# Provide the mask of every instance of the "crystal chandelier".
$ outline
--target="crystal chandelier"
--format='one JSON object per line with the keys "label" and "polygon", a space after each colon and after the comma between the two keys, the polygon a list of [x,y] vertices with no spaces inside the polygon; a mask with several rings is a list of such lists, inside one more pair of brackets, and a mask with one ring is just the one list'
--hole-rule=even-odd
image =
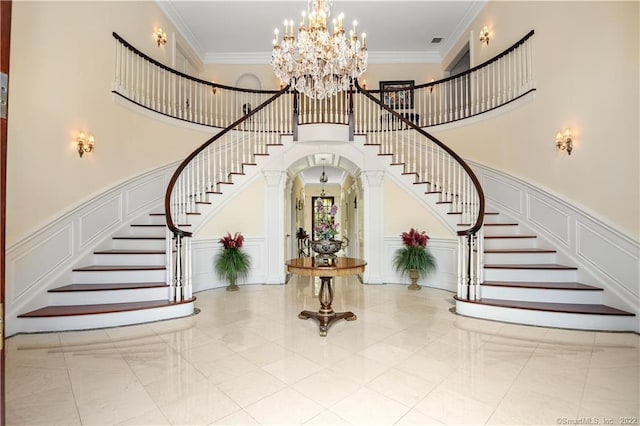
{"label": "crystal chandelier", "polygon": [[366,34],[362,34],[360,39],[357,33],[357,21],[353,21],[353,28],[347,38],[343,25],[343,14],[333,19],[333,34],[328,31],[327,21],[330,14],[331,0],[309,0],[307,13],[303,12],[296,40],[294,33],[294,24],[292,20],[285,20],[282,40],[279,39],[279,29],[275,30],[271,63],[275,73],[284,83],[289,84],[298,91],[312,98],[319,99],[332,96],[339,92],[348,90],[352,81],[363,73],[366,69],[368,55],[366,45]]}

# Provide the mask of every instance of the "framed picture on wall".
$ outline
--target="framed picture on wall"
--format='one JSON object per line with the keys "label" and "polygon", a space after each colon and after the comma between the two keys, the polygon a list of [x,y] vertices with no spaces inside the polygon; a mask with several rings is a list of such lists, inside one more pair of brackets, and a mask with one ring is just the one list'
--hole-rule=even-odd
{"label": "framed picture on wall", "polygon": [[400,81],[380,81],[381,98],[384,104],[394,109],[412,109],[414,106],[414,94],[413,90],[415,85],[415,80],[404,80]]}

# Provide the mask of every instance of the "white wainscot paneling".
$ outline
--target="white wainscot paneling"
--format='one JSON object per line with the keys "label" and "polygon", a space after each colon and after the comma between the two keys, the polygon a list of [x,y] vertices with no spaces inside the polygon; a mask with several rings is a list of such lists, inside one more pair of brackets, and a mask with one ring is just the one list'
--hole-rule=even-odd
{"label": "white wainscot paneling", "polygon": [[615,281],[636,297],[639,296],[638,284],[640,281],[637,256],[634,256],[624,248],[614,243],[604,235],[598,232],[596,227],[587,227],[589,226],[579,222],[577,224],[577,253],[594,267]]}
{"label": "white wainscot paneling", "polygon": [[122,220],[121,197],[116,196],[93,208],[89,209],[81,215],[78,221],[79,229],[79,247],[83,248],[113,226],[117,225]]}
{"label": "white wainscot paneling", "polygon": [[527,194],[528,206],[528,217],[530,221],[538,225],[549,234],[554,236],[557,241],[568,247],[570,244],[570,219],[568,214],[548,202],[546,202],[537,197]]}
{"label": "white wainscot paneling", "polygon": [[9,335],[28,329],[20,329],[25,324],[15,317],[24,311],[37,308],[46,302],[47,290],[62,284],[69,284],[72,268],[81,265],[88,260],[91,252],[101,245],[107,246],[111,243],[110,236],[121,230],[126,229],[130,222],[137,219],[131,212],[135,211],[138,216],[145,214],[143,207],[150,209],[154,208],[152,200],[160,207],[163,193],[163,182],[167,182],[177,164],[173,163],[144,173],[122,182],[99,194],[93,196],[58,217],[43,227],[34,231],[6,250],[7,272],[7,300],[14,302],[7,304],[6,315],[6,330]]}
{"label": "white wainscot paneling", "polygon": [[126,214],[129,215],[133,214],[149,206],[155,204],[164,198],[166,187],[164,176],[159,176],[141,183],[137,186],[133,187],[126,192]]}
{"label": "white wainscot paneling", "polygon": [[504,180],[495,178],[491,176],[482,175],[482,183],[486,197],[497,204],[519,215],[523,215],[522,196],[522,192],[520,189]]}
{"label": "white wainscot paneling", "polygon": [[640,279],[640,245],[635,236],[626,235],[604,220],[575,204],[566,195],[554,194],[534,184],[489,167],[470,161],[471,166],[485,186],[486,199],[500,211],[505,206],[505,214],[509,215],[509,204],[515,202],[517,192],[524,195],[527,206],[527,215],[515,214],[513,218],[522,226],[530,229],[545,240],[552,242],[562,257],[562,262],[578,267],[578,281],[604,288],[604,303],[623,309],[630,310],[640,317],[640,290],[638,286]]}
{"label": "white wainscot paneling", "polygon": [[[192,246],[192,274],[193,291],[197,292],[213,288],[224,287],[229,284],[215,275],[214,264],[214,257],[222,248],[217,239],[194,239]],[[251,259],[251,268],[247,279],[238,283],[239,285],[248,284],[261,284],[265,283],[267,275],[267,268],[264,262],[264,255],[266,248],[264,237],[245,237],[243,248]]]}
{"label": "white wainscot paneling", "polygon": [[[435,258],[437,263],[437,267],[435,272],[425,279],[419,280],[419,284],[425,286],[443,289],[451,291],[456,291],[457,256],[457,239],[435,238],[429,238],[428,247]],[[410,280],[406,277],[403,278],[393,267],[393,260],[396,250],[402,247],[402,243],[398,236],[384,237],[383,262],[384,267],[382,272],[384,283],[398,283],[409,284]]]}
{"label": "white wainscot paneling", "polygon": [[72,257],[72,240],[73,236],[72,225],[68,225],[40,240],[36,246],[12,259],[8,256],[9,265],[8,269],[9,275],[7,283],[10,289],[9,300],[12,302],[17,302],[44,278],[50,274],[60,265]]}

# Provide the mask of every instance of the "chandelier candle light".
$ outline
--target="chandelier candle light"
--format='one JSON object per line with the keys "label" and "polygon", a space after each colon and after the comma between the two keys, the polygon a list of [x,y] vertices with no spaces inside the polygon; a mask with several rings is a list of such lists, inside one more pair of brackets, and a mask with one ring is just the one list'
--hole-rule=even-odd
{"label": "chandelier candle light", "polygon": [[307,13],[303,12],[297,39],[294,33],[294,20],[285,20],[282,41],[279,37],[279,29],[275,30],[271,63],[276,76],[299,92],[315,99],[321,99],[332,96],[342,91],[347,91],[354,80],[366,71],[368,55],[366,44],[366,34],[362,33],[359,39],[357,31],[357,21],[353,21],[353,27],[347,39],[343,25],[343,13],[333,20],[333,34],[329,33],[327,22],[330,15],[331,0],[309,0]]}

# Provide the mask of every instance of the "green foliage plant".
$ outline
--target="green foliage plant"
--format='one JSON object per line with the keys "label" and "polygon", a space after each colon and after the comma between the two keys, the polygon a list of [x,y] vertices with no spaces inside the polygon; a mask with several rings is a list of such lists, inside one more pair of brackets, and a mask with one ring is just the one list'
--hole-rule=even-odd
{"label": "green foliage plant", "polygon": [[430,252],[427,246],[429,238],[424,232],[420,232],[413,228],[408,232],[401,233],[401,237],[403,242],[403,247],[396,250],[393,261],[393,265],[396,271],[403,276],[409,275],[410,271],[416,271],[420,277],[426,277],[435,270],[437,266],[435,258]]}
{"label": "green foliage plant", "polygon": [[232,237],[229,232],[218,241],[223,246],[223,250],[216,255],[214,263],[216,273],[221,278],[229,282],[228,290],[238,290],[237,283],[238,279],[247,277],[251,264],[251,260],[248,254],[242,250],[244,239],[241,233],[237,232]]}

